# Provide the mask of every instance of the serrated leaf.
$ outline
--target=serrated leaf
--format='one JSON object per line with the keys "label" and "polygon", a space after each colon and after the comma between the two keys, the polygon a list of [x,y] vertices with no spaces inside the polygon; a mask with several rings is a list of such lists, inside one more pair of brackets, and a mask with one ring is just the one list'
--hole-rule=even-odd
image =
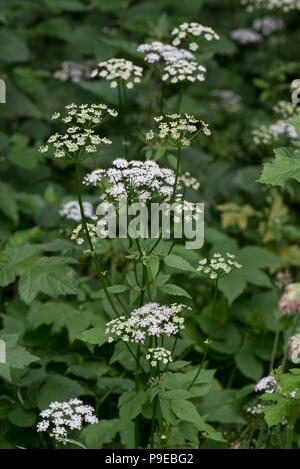
{"label": "serrated leaf", "polygon": [[40,291],[52,297],[56,297],[60,295],[75,294],[76,292],[75,286],[74,271],[67,266],[63,258],[47,257],[41,257],[34,259],[30,259],[26,266],[23,264],[21,269],[21,273],[19,281],[19,291],[21,299],[27,304],[31,303]]}

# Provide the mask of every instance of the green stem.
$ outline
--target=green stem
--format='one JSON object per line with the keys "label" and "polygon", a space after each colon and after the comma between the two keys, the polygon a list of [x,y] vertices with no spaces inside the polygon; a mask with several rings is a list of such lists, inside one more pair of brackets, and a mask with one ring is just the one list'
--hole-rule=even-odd
{"label": "green stem", "polygon": [[218,279],[216,279],[214,293],[213,307],[212,312],[211,323],[210,327],[209,334],[204,352],[204,354],[202,360],[196,373],[194,378],[187,389],[190,390],[193,385],[197,379],[202,369],[205,362],[206,358],[209,348],[212,336],[213,330],[215,311],[215,309],[217,294]]}
{"label": "green stem", "polygon": [[277,350],[278,346],[279,337],[280,333],[280,328],[279,323],[276,330],[276,332],[273,345],[272,354],[270,364],[269,374],[270,374],[274,367],[274,364]]}
{"label": "green stem", "polygon": [[78,201],[81,213],[82,223],[88,242],[90,248],[91,254],[94,260],[95,265],[97,274],[102,287],[111,306],[116,315],[119,316],[118,311],[112,299],[109,294],[105,284],[103,275],[101,269],[101,265],[97,255],[95,252],[94,248],[89,232],[86,221],[82,200],[80,183],[79,179],[78,164],[76,161],[75,166],[75,176],[77,193]]}
{"label": "green stem", "polygon": [[156,422],[156,413],[157,401],[158,397],[157,394],[154,398],[152,413],[151,431],[150,440],[150,448],[153,449],[154,443],[154,437]]}

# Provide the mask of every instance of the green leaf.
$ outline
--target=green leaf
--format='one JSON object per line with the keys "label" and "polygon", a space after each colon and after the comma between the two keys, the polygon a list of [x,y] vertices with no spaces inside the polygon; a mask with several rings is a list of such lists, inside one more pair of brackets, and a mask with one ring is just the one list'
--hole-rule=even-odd
{"label": "green leaf", "polygon": [[265,419],[269,428],[273,426],[281,423],[283,418],[288,416],[288,402],[286,399],[285,401],[279,402],[275,404],[266,406],[264,407],[263,411],[265,415]]}
{"label": "green leaf", "polygon": [[81,433],[81,437],[88,449],[99,449],[103,448],[103,445],[110,443],[114,439],[118,432],[120,428],[120,419],[115,419],[109,420],[101,419],[98,424],[90,425],[84,429]]}
{"label": "green leaf", "polygon": [[52,297],[56,297],[60,295],[72,294],[76,294],[75,284],[74,271],[66,265],[68,261],[67,259],[55,257],[41,257],[39,258],[31,259],[21,266],[17,266],[20,272],[19,289],[20,296],[23,301],[28,304],[33,301],[39,292],[42,292]]}
{"label": "green leaf", "polygon": [[163,293],[175,296],[181,296],[189,298],[191,298],[191,296],[182,288],[174,284],[166,284],[162,286],[164,287],[159,287],[159,288]]}
{"label": "green leaf", "polygon": [[18,427],[30,427],[34,425],[37,419],[36,416],[37,415],[33,412],[27,411],[25,410],[21,407],[16,407],[18,408],[14,409],[9,413],[8,418],[11,423]]}
{"label": "green leaf", "polygon": [[246,340],[240,349],[235,356],[235,361],[240,371],[246,376],[256,381],[260,379],[263,373],[263,366],[261,362],[256,358],[254,354],[255,350],[255,342],[250,340]]}
{"label": "green leaf", "polygon": [[10,142],[10,149],[7,156],[9,160],[15,165],[21,168],[27,169],[31,169],[37,166],[39,155],[37,147],[33,148],[28,146],[29,142],[29,138],[27,136],[19,134],[14,134]]}
{"label": "green leaf", "polygon": [[42,410],[47,408],[51,402],[56,401],[67,401],[71,399],[88,393],[88,391],[86,390],[76,381],[58,374],[54,374],[49,376],[41,388],[39,392],[37,401],[38,407]]}
{"label": "green leaf", "polygon": [[9,331],[3,330],[0,333],[0,339],[4,341],[5,345],[5,363],[0,363],[0,376],[1,376],[9,381],[11,380],[11,368],[23,368],[35,361],[39,360],[39,358],[33,355],[25,349],[25,348],[18,344],[18,334]]}
{"label": "green leaf", "polygon": [[199,430],[203,424],[203,421],[200,416],[195,406],[191,402],[184,399],[177,399],[171,401],[171,407],[173,411],[177,418],[181,420],[190,422],[195,423],[198,427],[200,424],[200,426]]}
{"label": "green leaf", "polygon": [[102,328],[97,327],[93,328],[83,332],[77,336],[78,339],[88,343],[90,344],[94,344],[100,346],[107,342],[107,336],[105,333],[105,329],[103,328]]}
{"label": "green leaf", "polygon": [[17,62],[24,61],[28,60],[29,55],[29,51],[25,43],[15,35],[8,30],[2,29],[0,32],[0,61],[11,62]]}
{"label": "green leaf", "polygon": [[[124,285],[115,285],[107,287],[107,291],[112,294],[120,294],[125,292],[128,290],[128,286]],[[101,291],[93,292],[91,296],[94,299],[102,299],[106,297],[106,293],[105,293],[104,289],[99,290]]]}
{"label": "green leaf", "polygon": [[150,270],[153,278],[154,281],[156,277],[159,269],[159,257],[157,256],[152,255],[145,258],[144,263]]}
{"label": "green leaf", "polygon": [[238,271],[233,271],[233,272],[220,279],[218,283],[218,286],[228,300],[231,305],[235,299],[242,294],[246,287],[246,281],[242,277]]}
{"label": "green leaf", "polygon": [[173,254],[171,254],[164,258],[164,263],[168,266],[179,270],[191,272],[195,273],[197,272],[195,268],[187,261],[181,257]]}
{"label": "green leaf", "polygon": [[142,409],[147,397],[146,393],[142,391],[138,392],[133,391],[129,391],[122,394],[119,400],[120,416],[121,420],[132,420],[141,413]]}
{"label": "green leaf", "polygon": [[300,180],[300,154],[299,150],[290,149],[286,148],[279,148],[275,150],[275,159],[268,163],[264,164],[264,166],[261,177],[258,181],[259,182],[266,184],[283,186],[289,179],[295,179],[298,183]]}

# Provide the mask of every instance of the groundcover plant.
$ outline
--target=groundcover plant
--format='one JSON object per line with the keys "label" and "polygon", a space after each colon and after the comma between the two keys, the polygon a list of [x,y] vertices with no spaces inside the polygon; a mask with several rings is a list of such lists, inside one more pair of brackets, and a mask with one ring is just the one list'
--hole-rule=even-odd
{"label": "groundcover plant", "polygon": [[1,326],[0,335],[0,449],[298,449],[300,444],[300,239],[299,216],[300,192],[300,80],[299,39],[300,2],[296,0],[155,0],[3,0],[0,7],[0,245]]}

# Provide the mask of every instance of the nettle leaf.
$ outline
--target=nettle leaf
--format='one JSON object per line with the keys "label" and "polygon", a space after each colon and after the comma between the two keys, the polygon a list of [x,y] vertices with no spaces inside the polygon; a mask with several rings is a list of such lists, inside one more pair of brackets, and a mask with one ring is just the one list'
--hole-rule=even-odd
{"label": "nettle leaf", "polygon": [[183,258],[179,256],[172,254],[171,254],[164,258],[164,263],[168,266],[182,271],[186,271],[195,273],[197,272],[195,268],[187,261]]}
{"label": "nettle leaf", "polygon": [[0,376],[1,376],[9,381],[11,380],[11,368],[23,368],[36,361],[40,358],[34,355],[29,352],[22,346],[18,344],[18,334],[6,330],[2,330],[0,333],[0,339],[4,341],[5,345],[5,363],[0,363]]}
{"label": "nettle leaf", "polygon": [[146,402],[147,396],[146,392],[140,391],[141,392],[129,391],[122,394],[119,399],[120,418],[123,420],[132,420],[141,413],[143,405]]}
{"label": "nettle leaf", "polygon": [[38,302],[34,302],[31,307],[28,317],[29,324],[34,328],[36,328],[44,324],[52,325],[54,334],[65,328],[67,328],[69,335],[71,341],[75,339],[79,333],[85,330],[90,324],[90,320],[89,315],[81,313],[83,311],[78,311],[71,305],[67,303],[49,302],[44,303]]}
{"label": "nettle leaf", "polygon": [[189,298],[191,298],[191,296],[182,288],[174,284],[164,284],[163,287],[158,287],[163,293],[175,296],[181,296]]}
{"label": "nettle leaf", "polygon": [[300,151],[292,148],[279,148],[274,151],[275,155],[275,159],[265,164],[260,179],[257,181],[266,184],[283,186],[289,179],[295,179],[298,183],[300,180]]}
{"label": "nettle leaf", "polygon": [[85,331],[79,334],[77,337],[80,340],[87,343],[96,345],[100,346],[107,342],[107,335],[105,334],[105,330],[104,326],[103,328],[96,327]]}
{"label": "nettle leaf", "polygon": [[19,283],[19,293],[22,300],[27,304],[31,303],[40,291],[52,297],[56,297],[60,295],[75,294],[76,290],[75,273],[67,264],[69,259],[54,257],[41,257],[31,259],[17,267],[20,276]]}
{"label": "nettle leaf", "polygon": [[289,412],[289,407],[288,400],[284,400],[284,401],[277,402],[276,404],[270,405],[264,407],[263,411],[265,415],[265,419],[269,428],[273,426],[273,425],[277,425],[281,423],[283,418],[288,416]]}
{"label": "nettle leaf", "polygon": [[50,375],[42,386],[39,391],[37,402],[38,403],[38,407],[42,410],[47,408],[51,402],[56,401],[67,401],[74,397],[78,397],[85,394],[86,395],[90,393],[86,390],[76,381],[58,374],[53,374],[55,375]]}

